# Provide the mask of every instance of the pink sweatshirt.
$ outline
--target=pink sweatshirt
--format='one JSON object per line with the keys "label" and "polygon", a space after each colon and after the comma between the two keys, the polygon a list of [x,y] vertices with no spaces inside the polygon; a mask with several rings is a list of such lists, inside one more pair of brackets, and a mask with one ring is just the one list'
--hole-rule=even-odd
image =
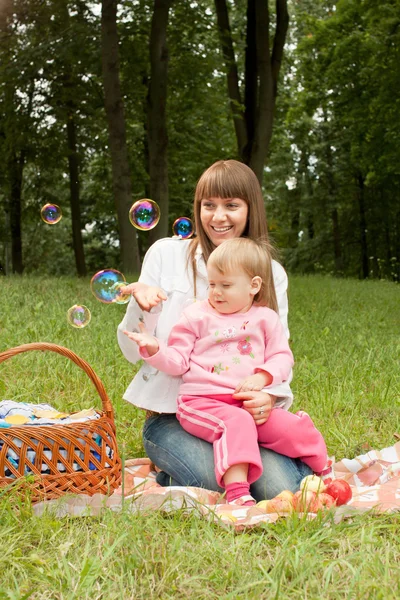
{"label": "pink sweatshirt", "polygon": [[182,375],[180,395],[230,394],[241,380],[259,371],[267,371],[273,378],[273,385],[287,380],[293,365],[293,357],[284,330],[276,313],[267,307],[252,306],[246,313],[220,314],[209,303],[207,299],[195,303],[183,311],[182,317],[172,329],[167,344],[159,341],[160,347],[158,352],[150,357],[144,347],[140,349],[141,356],[152,366],[173,376]]}

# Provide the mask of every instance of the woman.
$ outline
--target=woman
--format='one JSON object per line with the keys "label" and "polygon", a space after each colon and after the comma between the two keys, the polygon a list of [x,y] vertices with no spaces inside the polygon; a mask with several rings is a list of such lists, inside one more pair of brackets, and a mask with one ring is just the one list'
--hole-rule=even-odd
{"label": "woman", "polygon": [[[191,240],[168,238],[156,242],[146,254],[139,281],[126,287],[132,295],[126,314],[118,329],[118,339],[121,350],[130,362],[135,363],[141,358],[138,349],[123,332],[137,330],[139,321],[143,320],[147,330],[166,342],[172,327],[178,320],[183,309],[196,299],[205,299],[207,295],[206,263],[213,249],[227,239],[241,236],[256,239],[268,237],[264,205],[260,185],[252,170],[240,162],[229,160],[216,162],[203,173],[196,187],[194,206],[195,225],[197,237]],[[213,449],[212,445],[185,432],[176,418],[177,399],[181,378],[169,376],[144,363],[124,395],[124,399],[149,411],[143,430],[143,443],[148,456],[161,470],[156,479],[162,485],[187,485],[222,491],[215,480]],[[311,469],[298,459],[293,459],[260,447],[264,473],[251,487],[251,495],[258,500],[275,497],[282,489],[297,490],[302,478],[311,473]],[[294,400],[288,383],[272,385],[262,391],[241,392],[237,397],[243,399],[243,406],[253,417],[256,424],[260,425],[266,421],[273,406],[289,407]],[[287,313],[287,276],[282,266],[273,260],[272,278],[275,289],[280,319],[288,336]]]}

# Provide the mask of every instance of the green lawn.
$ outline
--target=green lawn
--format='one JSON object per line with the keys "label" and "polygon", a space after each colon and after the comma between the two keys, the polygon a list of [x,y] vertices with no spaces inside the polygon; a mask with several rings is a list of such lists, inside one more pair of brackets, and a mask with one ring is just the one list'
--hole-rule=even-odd
{"label": "green lawn", "polygon": [[[0,599],[108,599],[188,598],[193,599],[280,598],[335,599],[339,598],[394,599],[400,595],[400,523],[397,515],[372,516],[364,515],[334,526],[329,516],[309,522],[293,518],[237,535],[194,516],[153,514],[105,513],[101,518],[55,519],[50,516],[34,518],[28,505],[11,508],[8,498],[0,498],[0,529],[2,549],[0,556]],[[296,398],[295,408],[307,410],[326,437],[329,453],[339,458],[356,456],[368,446],[379,448],[394,444],[393,433],[399,430],[400,287],[386,282],[363,282],[298,276],[290,278],[290,329],[296,362],[293,386]],[[116,412],[117,431],[121,452],[127,458],[144,455],[141,443],[142,413],[122,400],[122,395],[135,371],[121,355],[114,333],[126,307],[102,305],[90,293],[89,280],[3,277],[0,281],[0,351],[33,341],[48,341],[67,347],[89,362],[105,385]],[[31,352],[13,358],[0,365],[0,399],[51,402],[60,409],[87,408],[99,401],[88,377],[67,359],[52,353]],[[90,326],[76,331],[66,322],[66,310],[75,303],[83,303],[93,312]]]}

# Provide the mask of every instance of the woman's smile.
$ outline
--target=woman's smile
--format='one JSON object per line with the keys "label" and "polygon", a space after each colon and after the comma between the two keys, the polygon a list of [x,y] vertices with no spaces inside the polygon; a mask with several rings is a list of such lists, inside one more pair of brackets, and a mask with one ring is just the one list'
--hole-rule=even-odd
{"label": "woman's smile", "polygon": [[211,227],[218,233],[223,233],[232,229],[232,226],[222,227],[224,228],[218,228],[214,226]]}

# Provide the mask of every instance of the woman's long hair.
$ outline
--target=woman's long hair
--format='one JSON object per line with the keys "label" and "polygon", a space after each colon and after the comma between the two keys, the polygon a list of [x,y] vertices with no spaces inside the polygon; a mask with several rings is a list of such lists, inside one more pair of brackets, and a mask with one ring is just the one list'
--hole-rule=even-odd
{"label": "woman's long hair", "polygon": [[[267,222],[261,188],[255,173],[245,164],[235,160],[221,160],[210,166],[201,176],[196,186],[193,211],[196,233],[197,237],[192,240],[189,247],[188,262],[193,273],[194,293],[196,297],[196,279],[198,274],[196,264],[196,252],[199,244],[206,264],[211,253],[215,247],[204,231],[200,218],[201,204],[202,199],[215,198],[239,198],[245,201],[248,207],[248,217],[247,224],[241,237],[246,237],[256,240],[261,239],[268,243],[269,241]],[[271,280],[264,283],[275,290],[271,272]]]}

